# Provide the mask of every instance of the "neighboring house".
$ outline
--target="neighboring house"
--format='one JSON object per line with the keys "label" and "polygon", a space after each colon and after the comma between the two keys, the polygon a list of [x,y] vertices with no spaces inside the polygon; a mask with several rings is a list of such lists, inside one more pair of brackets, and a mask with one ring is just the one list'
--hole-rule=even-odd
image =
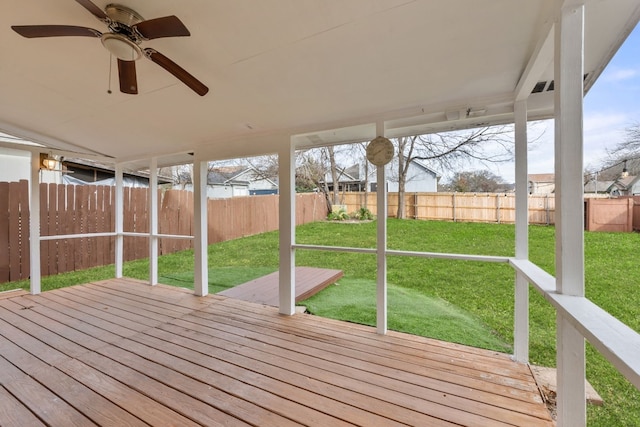
{"label": "neighboring house", "polygon": [[[405,192],[437,192],[437,186],[439,177],[436,172],[431,169],[423,163],[416,159],[409,163],[405,187]],[[347,191],[365,191],[367,183],[365,176],[365,169],[363,164],[356,164],[344,169],[338,169],[338,186],[340,192]],[[398,161],[395,157],[386,167],[387,186],[389,192],[397,192],[399,187],[398,176]],[[376,191],[377,185],[377,174],[374,166],[369,165],[368,173],[369,175],[369,191]],[[330,172],[325,177],[329,191],[333,191],[333,183]]]}
{"label": "neighboring house", "polygon": [[[94,161],[83,159],[71,158],[61,160],[62,169],[63,173],[59,173],[62,177],[62,183],[67,184],[76,184],[115,185],[115,170],[113,167]],[[134,187],[149,187],[149,171],[137,171],[135,172],[124,172],[123,175],[125,186]],[[158,174],[158,185],[172,184],[173,180],[172,177]]]}
{"label": "neighboring house", "polygon": [[[207,198],[227,198],[253,195],[278,194],[278,186],[277,181],[261,176],[256,169],[251,166],[224,166],[209,169],[207,179]],[[190,174],[183,174],[181,177],[181,183],[173,187],[193,191],[193,186]]]}
{"label": "neighboring house", "polygon": [[544,174],[528,174],[528,194],[551,194],[555,192],[555,174],[551,173]]}
{"label": "neighboring house", "polygon": [[[87,184],[115,185],[115,169],[107,165],[84,159],[62,159],[58,166],[59,170],[50,171],[45,169],[40,172],[40,183],[68,184],[81,185]],[[30,179],[31,155],[29,151],[0,147],[0,161],[3,166],[0,170],[0,182],[15,182]],[[126,172],[123,175],[125,186],[132,187],[149,187],[149,173],[145,171],[138,171],[134,173]],[[172,184],[172,178],[158,175],[158,184]]]}
{"label": "neighboring house", "polygon": [[610,195],[615,196],[630,196],[640,194],[640,175],[636,176],[632,175],[627,175],[629,176],[619,178],[610,185],[606,190]]}
{"label": "neighboring house", "polygon": [[[437,186],[439,178],[438,174],[424,163],[418,160],[412,160],[408,165],[408,169],[406,177],[405,188],[405,192],[437,192]],[[398,176],[398,161],[396,156],[386,167],[388,188],[388,192],[397,192],[399,187]],[[374,175],[373,183],[377,181]],[[372,191],[375,191],[375,186],[372,186]]]}
{"label": "neighboring house", "polygon": [[[360,192],[366,190],[365,170],[364,165],[359,164],[355,164],[347,168],[337,168],[338,188],[338,192]],[[334,185],[331,174],[330,172],[325,175],[325,180],[329,191],[333,191]],[[375,170],[372,165],[369,168],[369,182],[376,178],[371,176],[375,174]]]}
{"label": "neighboring house", "polygon": [[615,181],[605,180],[589,180],[584,186],[584,194],[605,194],[609,193],[609,188],[613,185]]}

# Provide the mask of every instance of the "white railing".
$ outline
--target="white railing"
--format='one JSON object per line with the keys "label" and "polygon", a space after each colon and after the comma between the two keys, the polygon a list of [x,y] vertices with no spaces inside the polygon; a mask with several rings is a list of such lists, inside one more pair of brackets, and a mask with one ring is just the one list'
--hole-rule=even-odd
{"label": "white railing", "polygon": [[[549,301],[559,315],[566,319],[622,374],[640,391],[640,334],[629,327],[586,298],[560,294],[556,292],[556,278],[528,260],[499,256],[493,256],[386,250],[384,254],[392,256],[405,256],[486,262],[507,263]],[[298,244],[294,244],[293,249],[347,252],[353,253],[376,254],[376,249]],[[529,348],[528,325],[526,330],[516,330],[520,327],[516,321],[514,335],[517,339],[524,341],[514,343],[514,348],[521,347]],[[515,307],[521,303],[518,299],[519,294],[516,293]]]}

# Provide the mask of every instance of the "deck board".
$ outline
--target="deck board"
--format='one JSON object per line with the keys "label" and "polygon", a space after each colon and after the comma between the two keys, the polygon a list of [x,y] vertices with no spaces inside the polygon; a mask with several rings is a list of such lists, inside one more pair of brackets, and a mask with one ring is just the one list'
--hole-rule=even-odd
{"label": "deck board", "polygon": [[[279,305],[278,295],[279,289],[279,272],[275,272],[228,289],[217,294],[219,295],[254,303],[267,305],[275,307]],[[340,270],[306,267],[295,267],[295,302],[299,302],[310,297],[343,277],[343,272]]]}
{"label": "deck board", "polygon": [[49,425],[253,425],[270,426],[319,425],[358,425],[501,426],[510,425],[553,426],[527,366],[515,363],[503,354],[397,333],[379,337],[373,328],[304,315],[281,316],[276,308],[218,296],[197,297],[183,290],[161,286],[150,287],[134,280],[118,279],[50,291],[36,296],[26,295],[0,299],[0,425],[20,425],[17,420],[31,420]]}

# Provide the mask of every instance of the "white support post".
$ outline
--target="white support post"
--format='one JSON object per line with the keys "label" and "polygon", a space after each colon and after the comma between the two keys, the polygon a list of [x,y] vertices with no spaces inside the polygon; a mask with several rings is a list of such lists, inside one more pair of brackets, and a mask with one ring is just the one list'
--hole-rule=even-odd
{"label": "white support post", "polygon": [[295,146],[292,142],[278,152],[279,170],[279,310],[280,314],[291,315],[295,314],[295,251],[293,247],[295,243],[296,210],[295,199]]}
{"label": "white support post", "polygon": [[204,296],[208,294],[208,228],[207,175],[208,171],[207,166],[207,161],[203,161],[196,158],[193,164],[194,201],[194,290],[196,295],[200,296]]}
{"label": "white support post", "polygon": [[[584,220],[583,191],[583,106],[584,4],[562,8],[555,30],[555,125],[556,229],[556,289],[558,293],[584,297],[584,244],[583,240]],[[558,427],[586,426],[585,369],[585,338],[561,315],[557,315]]]}
{"label": "white support post", "polygon": [[[515,229],[516,233],[515,242],[515,258],[528,260],[528,159],[527,152],[528,148],[527,123],[527,99],[515,102],[514,110],[515,120],[515,171],[516,185],[515,190],[516,198]],[[528,363],[529,353],[529,283],[523,274],[517,271],[515,282],[514,323],[514,359],[521,363]]]}
{"label": "white support post", "polygon": [[29,224],[30,238],[30,293],[34,295],[41,293],[41,273],[40,258],[41,254],[40,249],[40,157],[39,153],[32,152],[31,156],[30,185],[30,220]]}
{"label": "white support post", "polygon": [[123,168],[121,164],[117,164],[115,167],[115,179],[116,183],[115,192],[115,231],[116,235],[115,240],[115,278],[123,278],[124,246],[123,226],[124,220],[124,202],[123,179]]}
{"label": "white support post", "polygon": [[[382,335],[386,334],[388,329],[387,314],[387,259],[386,255],[387,245],[387,190],[385,166],[378,166],[376,171],[377,183],[376,193],[377,203],[377,242],[376,246],[377,258],[377,318],[376,325],[378,334]],[[376,132],[377,136],[384,136],[385,132],[385,127],[383,122],[376,123]]]}
{"label": "white support post", "polygon": [[150,161],[149,190],[148,210],[149,212],[149,284],[153,286],[158,284],[158,240],[157,236],[158,232],[158,190],[157,167],[157,157],[152,157]]}

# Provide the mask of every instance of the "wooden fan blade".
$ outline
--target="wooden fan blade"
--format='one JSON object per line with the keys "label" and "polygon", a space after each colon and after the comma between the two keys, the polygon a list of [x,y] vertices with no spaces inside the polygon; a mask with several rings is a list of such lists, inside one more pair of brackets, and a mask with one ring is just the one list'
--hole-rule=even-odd
{"label": "wooden fan blade", "polygon": [[151,60],[172,74],[200,96],[204,96],[209,91],[208,87],[201,82],[177,64],[162,54],[151,48],[146,48],[144,51],[146,56]]}
{"label": "wooden fan blade", "polygon": [[119,75],[120,91],[127,94],[138,94],[137,79],[135,61],[124,61],[118,58],[118,69]]}
{"label": "wooden fan blade", "polygon": [[81,36],[98,38],[102,36],[102,33],[97,30],[85,27],[62,25],[29,25],[25,26],[12,26],[11,28],[16,32],[26,38],[50,37],[69,36]]}
{"label": "wooden fan blade", "polygon": [[132,27],[138,31],[138,33],[146,39],[153,39],[165,37],[190,36],[190,33],[181,21],[175,16],[167,16],[164,17],[148,20],[141,22]]}
{"label": "wooden fan blade", "polygon": [[103,21],[109,20],[108,19],[108,17],[104,11],[89,0],[75,0],[91,13],[99,19]]}

